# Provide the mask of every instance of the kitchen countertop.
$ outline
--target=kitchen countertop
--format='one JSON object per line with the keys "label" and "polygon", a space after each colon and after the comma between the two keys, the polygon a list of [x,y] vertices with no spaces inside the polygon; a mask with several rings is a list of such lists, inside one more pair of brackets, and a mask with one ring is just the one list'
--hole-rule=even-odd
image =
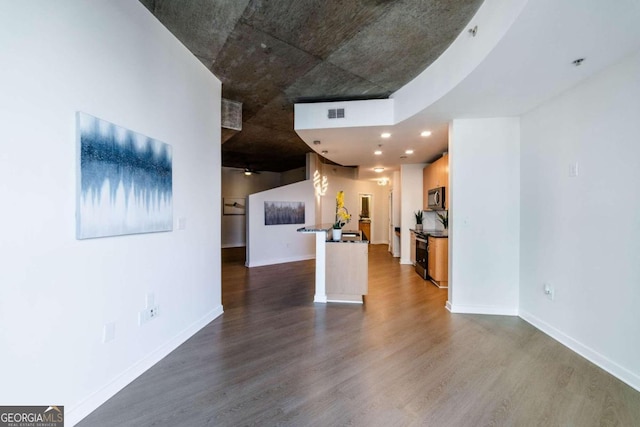
{"label": "kitchen countertop", "polygon": [[296,230],[298,232],[307,233],[326,232],[333,228],[333,224],[319,224],[317,225],[313,225],[302,227]]}
{"label": "kitchen countertop", "polygon": [[316,225],[313,225],[302,227],[296,230],[297,232],[306,233],[317,233],[326,232],[327,236],[326,243],[369,243],[368,239],[364,239],[360,231],[358,230],[343,230],[343,235],[341,241],[333,240],[330,232],[333,227],[333,224],[320,224]]}
{"label": "kitchen countertop", "polygon": [[327,243],[369,243],[368,239],[364,239],[362,233],[358,230],[343,230],[342,235],[342,239],[338,241],[330,238],[327,241]]}
{"label": "kitchen countertop", "polygon": [[410,229],[410,231],[416,233],[414,234],[419,235],[421,234],[426,237],[427,236],[431,236],[435,238],[448,238],[448,230],[439,230],[431,229],[433,230],[425,229],[421,231],[418,231],[414,229]]}

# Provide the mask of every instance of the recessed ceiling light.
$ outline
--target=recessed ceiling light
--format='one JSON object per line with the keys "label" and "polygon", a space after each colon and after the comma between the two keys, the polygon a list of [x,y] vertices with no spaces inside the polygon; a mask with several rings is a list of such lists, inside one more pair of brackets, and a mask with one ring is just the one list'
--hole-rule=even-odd
{"label": "recessed ceiling light", "polygon": [[580,66],[583,62],[586,59],[584,58],[579,58],[573,61],[572,62],[573,65],[576,66]]}
{"label": "recessed ceiling light", "polygon": [[378,150],[374,151],[374,154],[377,155],[381,155],[382,153],[382,151],[381,150]]}
{"label": "recessed ceiling light", "polygon": [[431,136],[432,132],[430,131],[424,131],[419,134],[423,137],[427,137]]}
{"label": "recessed ceiling light", "polygon": [[319,140],[314,140],[313,143],[315,145],[320,145],[321,143],[321,141]]}
{"label": "recessed ceiling light", "polygon": [[321,154],[324,154],[322,155],[328,154],[328,150],[323,150],[322,149]]}
{"label": "recessed ceiling light", "polygon": [[405,151],[406,152],[404,153],[409,155],[414,153],[414,150],[410,149],[408,149]]}
{"label": "recessed ceiling light", "polygon": [[380,173],[384,171],[384,168],[382,167],[377,167],[372,169],[375,171],[373,172]]}
{"label": "recessed ceiling light", "polygon": [[384,132],[386,133],[382,133],[381,136],[383,138],[390,138],[391,134],[392,133]]}
{"label": "recessed ceiling light", "polygon": [[406,155],[402,155],[401,157],[400,155],[400,159],[405,159],[408,157]]}

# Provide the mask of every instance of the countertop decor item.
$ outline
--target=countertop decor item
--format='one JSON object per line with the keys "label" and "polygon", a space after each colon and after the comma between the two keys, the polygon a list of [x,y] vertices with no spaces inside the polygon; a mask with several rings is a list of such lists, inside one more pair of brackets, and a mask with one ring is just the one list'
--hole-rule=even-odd
{"label": "countertop decor item", "polygon": [[420,231],[421,230],[423,229],[423,211],[421,210],[419,210],[415,212],[414,213],[416,221],[416,230]]}
{"label": "countertop decor item", "polygon": [[333,229],[339,229],[341,230],[343,226],[350,222],[351,216],[348,211],[344,205],[344,191],[340,190],[337,194],[336,199],[336,208],[335,221],[333,225]]}
{"label": "countertop decor item", "polygon": [[448,212],[446,211],[442,212],[444,213],[437,212],[438,220],[443,226],[445,230],[448,229]]}
{"label": "countertop decor item", "polygon": [[351,220],[351,216],[348,211],[344,205],[344,191],[340,190],[337,194],[336,199],[336,208],[335,221],[332,227],[333,228],[332,233],[333,231],[332,239],[335,241],[341,240],[342,232],[342,227],[347,224]]}

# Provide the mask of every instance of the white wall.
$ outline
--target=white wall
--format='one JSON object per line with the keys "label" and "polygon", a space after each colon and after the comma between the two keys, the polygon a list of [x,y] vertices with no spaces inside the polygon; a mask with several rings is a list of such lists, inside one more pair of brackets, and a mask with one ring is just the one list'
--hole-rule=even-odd
{"label": "white wall", "polygon": [[406,165],[401,165],[400,176],[401,174],[401,192],[402,196],[401,205],[401,246],[400,251],[401,255],[400,264],[411,264],[410,249],[410,234],[409,229],[415,229],[415,212],[423,210],[423,170],[426,164],[408,164]]}
{"label": "white wall", "polygon": [[449,213],[451,224],[449,232],[450,287],[448,305],[453,312],[462,312],[517,315],[518,310],[519,262],[520,170],[519,166],[520,144],[519,118],[493,118],[455,120],[451,123],[449,149],[451,197],[449,201]]}
{"label": "white wall", "polygon": [[[640,391],[640,318],[637,313],[640,302],[640,198],[638,194],[640,147],[638,140],[640,127],[640,53],[636,53],[619,64],[608,69],[522,117],[521,193],[522,197],[521,220],[520,315],[543,330],[636,388]],[[549,300],[543,293],[543,282],[549,282],[555,290],[554,300]],[[578,177],[569,177],[570,164],[578,162]]]}
{"label": "white wall", "polygon": [[379,185],[373,181],[356,180],[344,177],[340,172],[341,167],[333,165],[324,165],[325,173],[328,177],[328,185],[326,193],[320,200],[322,217],[320,223],[332,224],[335,220],[335,198],[338,191],[342,190],[345,194],[345,205],[352,217],[352,221],[343,228],[347,230],[358,230],[358,225],[360,204],[359,199],[359,194],[372,194],[373,209],[371,215],[371,236],[368,236],[372,244],[388,244],[388,187]]}
{"label": "white wall", "polygon": [[[34,1],[0,3],[0,46],[4,65],[0,69],[0,126],[4,134],[0,150],[0,188],[2,235],[0,242],[0,345],[3,370],[0,401],[4,405],[49,405],[52,401],[66,406],[67,425],[74,424],[175,347],[221,313],[220,256],[220,82],[138,2],[125,0],[87,2],[78,0]],[[186,218],[186,229],[169,232],[84,240],[75,240],[76,148],[75,111],[83,111],[167,143],[173,146],[173,193],[174,219]],[[146,293],[153,293],[161,316],[140,328],[137,313],[144,308]],[[110,321],[115,323],[115,341],[102,344],[103,326]]]}
{"label": "white wall", "polygon": [[[389,224],[389,186],[381,186],[376,183],[369,183],[369,188],[368,192],[373,195],[373,213],[371,227],[371,233],[370,240],[372,244],[388,244],[389,242],[388,234]],[[367,192],[366,188],[360,192]]]}
{"label": "white wall", "polygon": [[[315,257],[315,234],[299,233],[295,230],[306,225],[312,225],[316,224],[315,211],[315,200],[313,182],[308,180],[250,195],[248,204],[247,217],[249,223],[247,255],[247,266],[251,267],[311,259]],[[265,225],[264,206],[265,201],[276,202],[305,202],[305,224]]]}
{"label": "white wall", "polygon": [[392,181],[391,179],[392,193],[392,209],[391,207],[392,217],[390,222],[391,226],[390,235],[391,240],[390,245],[390,251],[394,257],[401,257],[400,248],[400,239],[394,232],[395,227],[401,227],[401,207],[402,195],[402,186],[401,175],[399,171],[394,171]]}
{"label": "white wall", "polygon": [[[245,198],[250,194],[255,193],[281,185],[281,174],[273,172],[263,172],[246,176],[243,169],[223,167],[221,183],[222,191],[222,198],[230,197],[233,198]],[[222,207],[220,213],[222,216],[221,225],[221,244],[223,248],[232,247],[240,247],[246,245],[246,215],[222,215],[223,210]]]}

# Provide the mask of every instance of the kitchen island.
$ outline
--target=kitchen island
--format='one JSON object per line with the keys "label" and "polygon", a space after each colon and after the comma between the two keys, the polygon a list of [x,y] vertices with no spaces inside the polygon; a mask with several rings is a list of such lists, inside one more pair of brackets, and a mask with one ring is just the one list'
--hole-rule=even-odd
{"label": "kitchen island", "polygon": [[342,239],[337,241],[331,240],[331,224],[318,225],[303,227],[296,231],[303,233],[316,233],[316,258],[315,291],[314,302],[323,303],[332,302],[355,303],[363,303],[363,296],[368,293],[368,240],[360,230],[343,230]]}

